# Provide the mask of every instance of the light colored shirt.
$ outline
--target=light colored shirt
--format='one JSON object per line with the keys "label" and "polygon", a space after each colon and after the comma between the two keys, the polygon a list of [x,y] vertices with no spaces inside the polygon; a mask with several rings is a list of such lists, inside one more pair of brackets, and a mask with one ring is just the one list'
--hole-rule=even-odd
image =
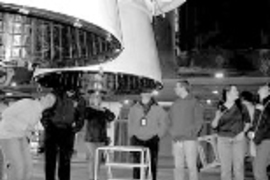
{"label": "light colored shirt", "polygon": [[[157,135],[161,138],[164,134],[166,129],[166,118],[167,114],[165,110],[161,107],[158,105],[152,105],[148,113],[146,115],[144,112],[142,106],[138,103],[137,103],[130,109],[128,117],[128,133],[129,137],[135,136],[140,139],[143,140],[148,140]],[[141,119],[145,119],[146,121],[145,125],[142,125],[141,121],[143,120]]]}
{"label": "light colored shirt", "polygon": [[0,139],[18,138],[26,136],[27,132],[33,129],[40,119],[42,115],[42,111],[43,109],[39,101],[31,99],[24,99],[16,102],[3,111],[2,116],[2,121],[0,121]]}

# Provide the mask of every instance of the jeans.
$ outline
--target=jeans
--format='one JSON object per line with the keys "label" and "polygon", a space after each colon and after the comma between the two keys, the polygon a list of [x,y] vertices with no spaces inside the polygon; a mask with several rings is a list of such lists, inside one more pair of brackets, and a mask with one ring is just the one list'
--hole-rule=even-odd
{"label": "jeans", "polygon": [[[244,180],[244,161],[246,150],[246,138],[243,136],[240,138],[220,137],[219,135],[218,140],[218,149],[219,157],[221,165],[221,180],[232,180],[234,175],[234,180]],[[233,169],[233,174],[232,172]]]}
{"label": "jeans", "polygon": [[267,171],[267,167],[269,163],[270,153],[270,140],[263,140],[261,144],[257,146],[257,153],[254,159],[254,176],[256,180],[268,180]]}
{"label": "jeans", "polygon": [[[89,178],[90,180],[94,179],[95,167],[95,165],[96,161],[95,163],[96,149],[99,147],[104,146],[105,143],[91,142],[86,142],[86,146],[88,150],[88,155],[87,153],[88,157],[87,156],[88,160],[88,168]],[[100,164],[99,162],[98,164]],[[100,160],[100,157],[99,158]]]}
{"label": "jeans", "polygon": [[45,179],[48,180],[55,180],[55,176],[56,166],[57,160],[59,160],[58,167],[58,174],[59,180],[70,180],[70,167],[71,159],[73,151],[74,140],[75,136],[74,132],[70,129],[53,128],[55,129],[45,130],[45,139],[44,143],[45,147]]}
{"label": "jeans", "polygon": [[[141,146],[149,148],[151,161],[152,179],[155,180],[157,179],[157,167],[158,161],[159,143],[159,138],[158,136],[154,136],[154,137],[148,140],[141,140],[134,136],[131,139],[131,144],[137,146]],[[133,173],[133,178],[136,179],[140,179],[140,168],[134,168]],[[136,162],[139,162],[140,160],[140,155],[136,153],[134,153],[134,158]]]}
{"label": "jeans", "polygon": [[172,148],[174,159],[174,163],[175,167],[174,172],[174,180],[184,180],[185,178],[185,164],[187,165],[189,176],[189,180],[198,180],[198,170],[197,166],[198,148],[198,142],[194,140],[187,140],[183,141],[178,141],[173,143],[173,148]]}
{"label": "jeans", "polygon": [[6,139],[1,140],[1,148],[2,148],[6,163],[10,164],[7,170],[7,175],[9,179],[16,180],[30,180],[32,176],[32,169],[33,171],[32,160],[29,145],[27,139],[24,137],[20,138],[16,138]]}

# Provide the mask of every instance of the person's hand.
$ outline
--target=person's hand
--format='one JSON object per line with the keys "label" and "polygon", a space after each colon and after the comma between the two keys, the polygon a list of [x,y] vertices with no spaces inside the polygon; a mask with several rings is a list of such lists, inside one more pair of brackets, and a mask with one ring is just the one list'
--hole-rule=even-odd
{"label": "person's hand", "polygon": [[263,110],[264,108],[265,107],[261,104],[257,104],[255,107],[256,109]]}
{"label": "person's hand", "polygon": [[219,110],[217,110],[215,114],[216,118],[220,119],[220,118],[222,115],[224,113]]}
{"label": "person's hand", "polygon": [[224,113],[220,111],[222,110],[217,110],[215,113],[215,117],[211,124],[212,128],[216,128],[218,126],[219,122],[220,119],[223,114]]}
{"label": "person's hand", "polygon": [[249,139],[253,140],[255,136],[255,133],[253,131],[249,131],[247,135]]}

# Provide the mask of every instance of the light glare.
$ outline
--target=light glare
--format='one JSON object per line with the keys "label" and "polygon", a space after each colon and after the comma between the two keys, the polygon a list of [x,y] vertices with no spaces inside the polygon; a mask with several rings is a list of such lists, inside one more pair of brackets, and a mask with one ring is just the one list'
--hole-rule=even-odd
{"label": "light glare", "polygon": [[219,72],[215,74],[215,78],[224,78],[224,74],[220,72]]}

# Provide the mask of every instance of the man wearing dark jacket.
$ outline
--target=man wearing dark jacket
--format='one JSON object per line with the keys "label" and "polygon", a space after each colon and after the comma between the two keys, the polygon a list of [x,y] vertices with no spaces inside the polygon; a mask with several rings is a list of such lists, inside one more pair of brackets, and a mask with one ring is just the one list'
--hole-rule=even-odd
{"label": "man wearing dark jacket", "polygon": [[90,95],[89,103],[89,107],[86,108],[85,114],[85,118],[87,122],[86,127],[85,141],[88,149],[89,173],[89,179],[92,180],[94,179],[94,172],[95,156],[95,152],[98,147],[108,144],[107,129],[107,124],[114,120],[115,119],[115,115],[109,109],[101,107],[101,96],[94,93]]}
{"label": "man wearing dark jacket", "polygon": [[59,160],[58,167],[58,180],[70,180],[70,163],[73,151],[74,142],[75,134],[83,127],[84,123],[84,110],[85,104],[82,98],[76,100],[71,96],[74,95],[70,92],[65,92],[60,90],[55,92],[56,97],[57,97],[55,105],[50,109],[44,112],[41,122],[43,124],[45,132],[45,138],[44,142],[45,150],[45,176],[46,180],[55,180],[55,175],[57,158]]}
{"label": "man wearing dark jacket", "polygon": [[267,168],[270,156],[270,88],[269,83],[265,85],[260,87],[258,91],[258,92],[260,99],[260,104],[256,105],[254,121],[252,129],[248,134],[249,138],[253,139],[253,140],[257,147],[256,150],[257,150],[256,155],[254,159],[254,171],[253,169],[255,179],[258,180],[268,180],[267,173]]}

